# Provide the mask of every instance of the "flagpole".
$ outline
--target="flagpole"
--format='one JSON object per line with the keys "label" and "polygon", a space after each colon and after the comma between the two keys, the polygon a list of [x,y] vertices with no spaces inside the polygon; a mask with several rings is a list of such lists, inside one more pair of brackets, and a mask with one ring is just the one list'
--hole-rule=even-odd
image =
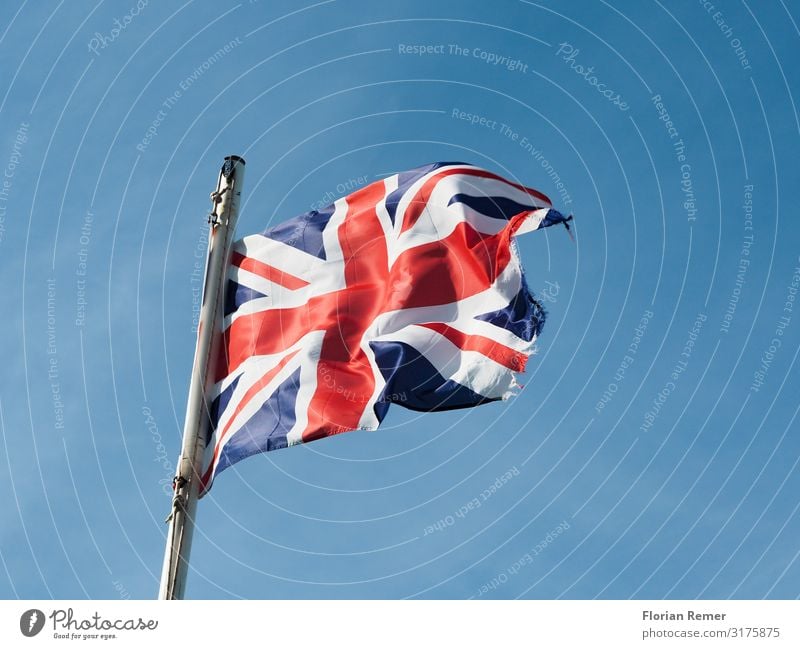
{"label": "flagpole", "polygon": [[189,390],[183,436],[182,448],[173,484],[174,488],[159,594],[159,599],[171,600],[183,598],[188,571],[188,563],[193,533],[201,468],[208,428],[208,405],[205,399],[207,376],[213,373],[214,352],[212,348],[217,321],[221,316],[221,302],[226,269],[229,261],[230,247],[237,220],[243,182],[245,160],[238,156],[227,156],[220,171],[216,191],[211,194],[213,209],[209,217],[209,241],[202,301],[198,326],[197,341]]}

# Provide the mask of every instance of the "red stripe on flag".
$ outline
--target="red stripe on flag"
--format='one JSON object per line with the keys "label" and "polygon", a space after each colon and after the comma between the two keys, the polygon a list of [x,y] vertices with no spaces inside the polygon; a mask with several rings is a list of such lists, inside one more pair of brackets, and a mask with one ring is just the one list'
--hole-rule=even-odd
{"label": "red stripe on flag", "polygon": [[337,231],[344,261],[344,274],[347,290],[337,292],[326,307],[335,314],[335,325],[326,329],[317,370],[317,388],[308,406],[308,423],[302,435],[305,442],[336,433],[357,428],[365,411],[366,402],[371,398],[375,389],[375,379],[371,365],[361,346],[364,331],[385,308],[383,297],[389,287],[387,242],[375,207],[385,196],[384,183],[373,183],[348,197],[348,213]]}
{"label": "red stripe on flag", "polygon": [[444,323],[426,323],[418,325],[434,331],[443,336],[456,346],[465,351],[472,351],[480,353],[494,361],[507,367],[512,370],[520,372],[524,370],[528,356],[524,354],[484,336],[467,334]]}
{"label": "red stripe on flag", "polygon": [[242,269],[260,276],[271,282],[278,284],[288,289],[293,290],[299,289],[309,285],[309,282],[250,257],[245,256],[235,250],[232,254],[231,263],[236,266]]}

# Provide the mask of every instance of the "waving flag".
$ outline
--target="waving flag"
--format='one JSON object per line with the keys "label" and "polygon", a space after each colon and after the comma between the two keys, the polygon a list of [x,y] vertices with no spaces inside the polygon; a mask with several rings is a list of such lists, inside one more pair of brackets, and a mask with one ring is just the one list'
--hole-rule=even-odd
{"label": "waving flag", "polygon": [[470,407],[508,397],[516,386],[515,373],[522,372],[544,322],[545,312],[527,288],[511,236],[567,221],[542,194],[474,166],[458,163],[435,163],[373,183],[319,211],[312,211],[234,243],[228,278],[216,376],[209,397],[212,425],[202,472],[202,492],[208,491],[217,473],[251,454],[279,449],[347,431],[377,429],[392,402],[420,412]]}

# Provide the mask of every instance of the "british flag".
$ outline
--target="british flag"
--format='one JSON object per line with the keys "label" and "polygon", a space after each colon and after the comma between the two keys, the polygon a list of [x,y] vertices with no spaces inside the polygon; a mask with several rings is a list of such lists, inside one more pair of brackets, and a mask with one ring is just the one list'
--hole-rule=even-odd
{"label": "british flag", "polygon": [[321,210],[312,211],[236,242],[232,248],[216,368],[209,395],[211,427],[203,468],[201,492],[207,492],[218,473],[245,457],[348,431],[377,429],[392,402],[420,412],[470,407],[508,397],[516,387],[515,374],[523,371],[546,314],[527,287],[512,236],[567,221],[542,193],[507,180],[484,169],[461,163],[435,163],[377,181]]}

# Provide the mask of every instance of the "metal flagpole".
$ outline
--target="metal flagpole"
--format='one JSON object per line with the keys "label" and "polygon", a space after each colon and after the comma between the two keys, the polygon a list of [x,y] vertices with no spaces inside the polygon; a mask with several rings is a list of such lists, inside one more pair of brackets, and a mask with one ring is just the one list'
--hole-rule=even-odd
{"label": "metal flagpole", "polygon": [[201,467],[208,428],[208,405],[205,399],[207,376],[214,371],[213,364],[214,352],[212,348],[217,322],[221,315],[221,300],[223,292],[223,283],[229,258],[231,242],[237,221],[244,175],[245,160],[237,156],[227,156],[224,161],[219,177],[216,190],[211,196],[214,206],[210,216],[209,244],[196,347],[185,418],[182,447],[174,482],[174,491],[159,593],[159,599],[183,599],[197,503]]}

